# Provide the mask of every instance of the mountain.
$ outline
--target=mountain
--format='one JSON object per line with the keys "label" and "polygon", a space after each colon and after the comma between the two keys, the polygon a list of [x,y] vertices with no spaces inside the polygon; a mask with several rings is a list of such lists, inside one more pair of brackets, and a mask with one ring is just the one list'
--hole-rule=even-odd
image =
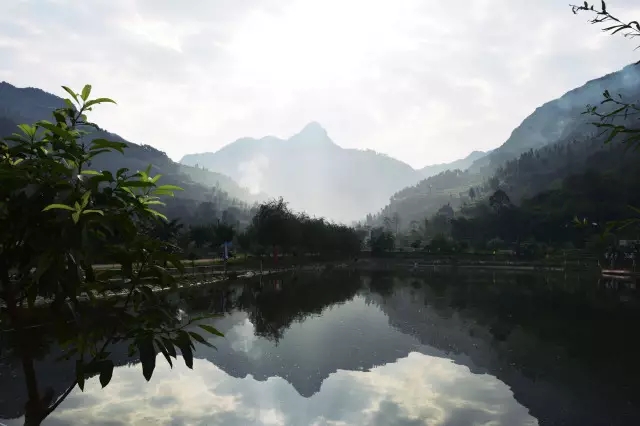
{"label": "mountain", "polygon": [[469,167],[473,171],[478,171],[487,166],[494,170],[505,162],[517,158],[520,154],[552,144],[573,139],[584,140],[592,137],[595,133],[592,116],[583,114],[587,105],[599,105],[603,98],[603,93],[606,89],[618,100],[618,93],[623,101],[633,102],[640,99],[640,66],[636,64],[631,64],[618,71],[587,82],[582,86],[569,91],[559,98],[546,103],[539,107],[518,126],[513,131],[509,138],[498,148],[494,150],[487,156],[476,161]]}
{"label": "mountain", "polygon": [[480,159],[486,156],[489,152],[478,151],[474,151],[466,157],[462,159],[457,160],[450,163],[444,163],[432,165],[427,166],[419,170],[419,172],[423,178],[428,178],[435,175],[448,170],[465,170],[469,168],[475,161]]}
{"label": "mountain", "polygon": [[588,105],[598,105],[599,110],[606,111],[615,107],[600,104],[605,90],[625,102],[640,102],[640,66],[634,64],[625,67],[621,70],[590,81],[539,107],[518,126],[501,146],[475,160],[466,170],[448,170],[427,178],[394,194],[387,205],[374,216],[367,216],[367,223],[371,225],[382,225],[384,217],[391,217],[397,213],[402,223],[407,226],[413,221],[420,221],[434,214],[445,204],[458,208],[471,201],[470,188],[474,189],[474,195],[487,196],[498,187],[503,187],[507,192],[517,194],[513,201],[533,196],[537,193],[554,187],[571,174],[579,173],[590,167],[606,172],[621,154],[616,150],[609,152],[605,150],[604,139],[593,124],[594,118],[583,113]]}
{"label": "mountain", "polygon": [[[114,171],[124,167],[133,171],[146,169],[151,163],[153,173],[163,174],[161,181],[167,184],[174,184],[184,188],[172,203],[176,209],[175,214],[188,215],[188,210],[194,210],[198,203],[208,202],[215,206],[215,211],[219,214],[222,210],[232,207],[246,210],[246,204],[256,201],[258,197],[239,185],[231,178],[223,174],[174,162],[163,152],[148,145],[140,145],[127,141],[118,135],[101,129],[90,134],[92,138],[100,137],[116,141],[128,143],[128,147],[123,155],[116,152],[106,153],[95,158],[91,165],[93,169]],[[16,123],[33,123],[44,119],[51,120],[54,109],[64,106],[63,99],[36,88],[18,88],[6,82],[0,82],[0,136],[6,136],[17,131]]]}
{"label": "mountain", "polygon": [[390,195],[402,188],[414,183],[420,179],[420,173],[401,161],[370,150],[344,149],[333,142],[323,127],[319,123],[311,122],[298,133],[287,139],[281,139],[271,136],[259,139],[247,138],[240,139],[214,152],[185,155],[180,163],[195,166],[204,166],[228,175],[254,192],[263,191],[273,196],[282,196],[295,209],[345,222],[357,219],[387,202]]}

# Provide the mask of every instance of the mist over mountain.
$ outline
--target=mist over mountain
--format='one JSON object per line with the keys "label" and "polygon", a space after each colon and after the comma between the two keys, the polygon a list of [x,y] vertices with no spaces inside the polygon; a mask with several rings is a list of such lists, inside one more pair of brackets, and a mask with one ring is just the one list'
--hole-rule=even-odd
{"label": "mist over mountain", "polygon": [[[540,192],[558,187],[563,179],[571,174],[580,173],[589,168],[605,172],[612,171],[623,154],[617,149],[609,149],[599,131],[593,124],[594,118],[583,113],[588,105],[599,105],[606,89],[614,96],[626,102],[638,102],[640,98],[640,65],[631,64],[618,71],[590,81],[539,107],[522,122],[502,145],[487,154],[476,159],[466,169],[444,171],[431,176],[394,194],[389,203],[375,214],[367,216],[367,223],[381,225],[385,217],[397,216],[406,227],[413,221],[419,221],[434,214],[445,205],[449,205],[455,209],[473,201],[469,195],[472,188],[476,197],[486,196],[499,187],[514,195],[513,201],[533,196]],[[611,110],[612,106],[600,105],[602,111]]]}
{"label": "mist over mountain", "polygon": [[334,143],[322,126],[314,121],[286,140],[270,136],[259,139],[247,138],[240,139],[215,152],[185,155],[180,162],[192,166],[204,166],[230,176],[239,183],[255,192],[262,191],[274,197],[281,196],[296,210],[303,210],[312,215],[325,216],[335,220],[348,222],[359,218],[368,212],[385,204],[394,192],[418,181],[422,175],[409,165],[386,155],[369,150],[345,149]]}
{"label": "mist over mountain", "polygon": [[475,161],[484,157],[489,154],[489,152],[477,151],[473,151],[466,157],[462,159],[456,160],[450,163],[443,163],[426,166],[419,170],[423,178],[428,178],[437,174],[450,170],[467,170]]}
{"label": "mist over mountain", "polygon": [[[103,170],[116,170],[123,167],[128,168],[132,171],[143,170],[150,164],[154,173],[160,173],[173,182],[193,191],[185,191],[188,197],[204,201],[209,188],[216,188],[243,202],[254,202],[256,198],[229,177],[217,172],[191,167],[174,162],[164,153],[148,145],[141,145],[130,142],[115,134],[104,130],[93,132],[92,137],[103,137],[113,141],[126,142],[129,146],[124,155],[116,152],[103,154],[94,160],[92,167]],[[14,132],[18,131],[17,124],[24,123],[32,124],[39,120],[52,120],[52,111],[65,105],[63,99],[37,88],[18,88],[6,82],[0,82],[0,136],[7,136]],[[198,184],[207,187],[198,189]]]}
{"label": "mist over mountain", "polygon": [[583,140],[594,135],[595,127],[591,124],[594,120],[592,116],[583,114],[587,105],[598,105],[602,100],[603,91],[607,90],[616,97],[622,96],[622,100],[631,102],[640,99],[640,67],[636,64],[631,64],[618,71],[587,82],[582,86],[574,89],[566,93],[561,97],[548,102],[539,107],[522,122],[502,145],[494,150],[488,155],[475,161],[469,168],[473,171],[478,171],[487,166],[493,170],[505,163],[532,149],[538,149],[550,144],[571,140]]}

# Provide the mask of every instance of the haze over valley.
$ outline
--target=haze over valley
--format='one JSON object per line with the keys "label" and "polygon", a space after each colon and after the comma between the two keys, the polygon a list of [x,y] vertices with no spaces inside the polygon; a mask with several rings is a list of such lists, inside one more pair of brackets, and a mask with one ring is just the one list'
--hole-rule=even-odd
{"label": "haze over valley", "polygon": [[[341,148],[318,122],[311,122],[289,138],[268,137],[239,139],[214,152],[186,154],[178,164],[152,146],[129,143],[132,148],[125,156],[110,153],[94,165],[114,171],[120,168],[143,169],[149,164],[174,182],[186,186],[187,191],[180,196],[198,203],[219,199],[218,214],[228,206],[246,210],[256,202],[283,197],[294,210],[344,223],[359,222],[382,225],[382,218],[396,215],[404,226],[434,214],[446,204],[458,209],[470,201],[469,190],[477,194],[489,194],[492,188],[503,187],[515,202],[552,188],[557,188],[560,180],[572,174],[594,167],[604,171],[610,162],[595,163],[589,158],[606,148],[588,116],[582,114],[587,104],[597,104],[604,90],[609,90],[629,101],[640,100],[640,72],[637,65],[629,65],[618,71],[592,80],[538,107],[515,128],[508,139],[489,152],[473,151],[463,158],[449,163],[435,164],[416,169],[401,161],[369,149]],[[61,98],[34,88],[17,88],[3,81],[0,85],[0,131],[6,135],[12,133],[16,123],[31,122],[46,118],[52,109],[64,105]],[[574,153],[569,166],[564,162],[557,163],[556,151],[570,143]],[[518,162],[525,161],[531,154],[533,159],[530,171],[517,166]],[[114,133],[106,133],[107,137],[125,141]]]}
{"label": "haze over valley", "polygon": [[456,3],[433,0],[191,0],[0,0],[0,426],[81,425],[430,425],[640,425],[640,345],[636,328],[640,321],[640,42],[640,8],[637,0],[586,1],[574,6],[555,0],[476,0]]}

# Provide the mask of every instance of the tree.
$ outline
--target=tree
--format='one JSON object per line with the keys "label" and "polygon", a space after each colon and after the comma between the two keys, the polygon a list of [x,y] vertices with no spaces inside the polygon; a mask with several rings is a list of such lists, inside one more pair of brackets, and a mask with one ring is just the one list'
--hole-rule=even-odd
{"label": "tree", "polygon": [[473,201],[475,199],[476,195],[476,193],[473,187],[472,186],[469,190],[468,194],[469,198]]}
{"label": "tree", "polygon": [[171,244],[176,244],[179,236],[184,226],[178,219],[173,219],[169,221],[164,220],[160,221],[156,221],[155,225],[150,230],[152,236],[164,242]]}
{"label": "tree", "polygon": [[245,230],[244,232],[240,232],[237,236],[237,240],[240,248],[245,252],[245,255],[251,251],[253,238],[249,230]]}
{"label": "tree", "polygon": [[500,210],[511,205],[510,199],[506,193],[501,189],[497,189],[489,198],[489,203],[491,207],[495,210]]}
{"label": "tree", "polygon": [[[0,223],[11,226],[0,226],[0,300],[5,307],[0,312],[0,322],[3,334],[14,329],[16,351],[22,363],[29,399],[26,405],[25,424],[39,425],[77,385],[83,390],[85,378],[98,373],[103,387],[111,380],[114,364],[109,357],[108,346],[116,342],[129,342],[129,354],[140,358],[144,377],[149,381],[154,370],[156,354],[161,352],[170,365],[180,349],[186,365],[192,368],[194,341],[209,344],[202,336],[184,330],[169,299],[154,290],[176,288],[175,278],[160,265],[168,262],[183,271],[180,260],[166,248],[167,243],[153,237],[149,230],[157,227],[160,220],[167,219],[153,207],[163,204],[160,197],[171,196],[181,188],[170,185],[157,185],[160,175],[150,176],[150,169],[133,173],[123,168],[114,173],[88,169],[88,165],[102,154],[115,151],[123,153],[128,144],[90,137],[99,127],[88,120],[86,115],[95,105],[114,102],[108,98],[89,99],[92,86],[86,85],[79,94],[64,86],[70,96],[65,107],[53,111],[54,122],[45,121],[19,126],[20,131],[0,142]],[[48,305],[50,317],[42,337],[63,344],[66,359],[76,359],[76,376],[60,399],[54,402],[52,392],[41,392],[34,367],[33,344],[29,340],[29,329],[39,309],[38,300]],[[95,270],[97,263],[117,264],[117,270]],[[219,331],[202,324],[204,330],[220,335]],[[124,298],[115,294],[119,289],[126,289]]]}
{"label": "tree", "polygon": [[220,222],[213,226],[213,238],[212,245],[217,248],[222,244],[226,242],[231,242],[236,234],[235,230],[233,226],[222,222]]}
{"label": "tree", "polygon": [[291,240],[293,220],[293,214],[290,210],[286,202],[281,198],[261,204],[252,220],[251,226],[251,230],[255,236],[257,243],[265,247],[280,247],[285,249],[291,246]]}
{"label": "tree", "polygon": [[196,248],[200,248],[204,247],[207,243],[211,243],[213,239],[213,228],[209,225],[198,225],[190,227],[189,234],[190,240],[194,242]]}
{"label": "tree", "polygon": [[490,178],[488,182],[488,187],[494,191],[498,190],[500,185],[500,180],[496,177],[494,176]]}
{"label": "tree", "polygon": [[[597,128],[601,129],[603,135],[607,135],[606,144],[618,138],[623,143],[635,148],[640,144],[640,106],[638,100],[626,101],[622,95],[615,96],[605,89],[600,106],[588,105],[584,113],[595,117],[597,121],[593,123]],[[611,34],[619,34],[631,38],[640,37],[640,23],[636,21],[625,22],[611,14],[607,9],[606,1],[601,1],[600,8],[585,1],[583,5],[571,5],[573,13],[586,12],[596,15],[590,22],[594,24],[609,24],[602,30]],[[635,121],[629,123],[630,119]],[[635,66],[640,64],[638,61]]]}
{"label": "tree", "polygon": [[[606,135],[605,144],[617,140],[629,147],[636,149],[640,146],[640,102],[636,99],[628,101],[620,94],[613,96],[608,90],[604,90],[600,106],[587,105],[584,114],[593,116],[596,120],[593,124],[601,131],[601,135]],[[602,0],[600,8],[585,1],[583,5],[571,5],[573,13],[587,12],[595,15],[590,22],[597,25],[602,24],[608,24],[602,31],[615,35],[619,33],[628,38],[640,37],[640,24],[637,20],[625,22],[610,13],[607,9],[606,1]],[[637,222],[639,218],[635,218],[622,224],[622,226],[626,226],[631,222]],[[635,63],[635,67],[640,65],[640,61]],[[621,225],[615,223],[611,226]]]}
{"label": "tree", "polygon": [[376,228],[372,230],[371,241],[370,239],[369,244],[371,249],[374,254],[393,250],[395,243],[395,239],[392,233],[381,228]]}
{"label": "tree", "polygon": [[392,227],[393,219],[388,217],[389,216],[385,216],[383,219],[383,223],[385,228],[390,230]]}
{"label": "tree", "polygon": [[399,212],[394,212],[392,219],[392,222],[395,226],[395,235],[397,238],[398,234],[398,230],[400,223],[400,217],[398,213]]}
{"label": "tree", "polygon": [[434,251],[440,253],[449,253],[453,247],[449,239],[442,233],[438,233],[431,241],[429,245],[429,248]]}

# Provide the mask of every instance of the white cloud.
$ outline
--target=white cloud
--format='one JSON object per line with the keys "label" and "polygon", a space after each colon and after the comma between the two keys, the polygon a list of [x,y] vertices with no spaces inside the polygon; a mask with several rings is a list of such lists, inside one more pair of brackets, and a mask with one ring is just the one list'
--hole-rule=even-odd
{"label": "white cloud", "polygon": [[84,392],[75,392],[49,417],[52,425],[71,422],[75,425],[108,424],[135,425],[168,424],[177,425],[214,424],[239,425],[332,425],[468,424],[472,421],[498,425],[537,425],[537,421],[527,414],[527,410],[516,402],[510,389],[492,376],[471,374],[467,367],[458,365],[447,359],[427,356],[414,352],[394,363],[374,368],[369,372],[347,371],[340,370],[327,378],[318,393],[309,398],[301,397],[290,384],[280,377],[273,377],[263,381],[256,381],[250,376],[243,379],[233,378],[208,361],[195,360],[193,371],[186,369],[180,359],[172,371],[164,362],[159,362],[152,379],[148,384],[142,379],[139,366],[117,368],[110,385],[102,390],[96,378],[86,383]]}
{"label": "white cloud", "polygon": [[[348,303],[331,306],[319,316],[310,316],[288,327],[278,344],[263,337],[258,337],[246,314],[238,312],[215,320],[214,326],[225,333],[225,338],[214,341],[218,351],[199,347],[196,355],[208,359],[194,359],[194,370],[187,369],[179,357],[171,371],[160,355],[152,379],[148,383],[142,378],[140,365],[117,367],[110,384],[102,390],[97,377],[86,381],[84,393],[76,389],[47,420],[50,425],[159,425],[368,425],[372,426],[482,424],[513,426],[538,425],[536,421],[515,398],[511,389],[494,376],[474,373],[467,367],[447,358],[422,354],[424,350],[433,352],[432,348],[422,346],[413,338],[389,326],[387,315],[358,295]],[[372,335],[357,330],[383,330]]]}
{"label": "white cloud", "polygon": [[[633,41],[607,36],[586,22],[586,15],[574,16],[564,1],[480,0],[470,2],[362,0],[269,0],[205,1],[97,0],[90,2],[67,0],[28,0],[0,2],[0,78],[19,86],[36,86],[61,95],[60,85],[79,86],[90,81],[98,94],[115,98],[120,106],[100,108],[93,117],[103,126],[135,142],[152,144],[177,159],[188,152],[212,151],[242,136],[291,135],[310,121],[320,121],[341,146],[377,149],[417,166],[458,158],[475,149],[489,149],[502,143],[523,118],[541,104],[587,81],[636,60]],[[630,20],[640,14],[633,0],[610,1],[609,8]]]}

